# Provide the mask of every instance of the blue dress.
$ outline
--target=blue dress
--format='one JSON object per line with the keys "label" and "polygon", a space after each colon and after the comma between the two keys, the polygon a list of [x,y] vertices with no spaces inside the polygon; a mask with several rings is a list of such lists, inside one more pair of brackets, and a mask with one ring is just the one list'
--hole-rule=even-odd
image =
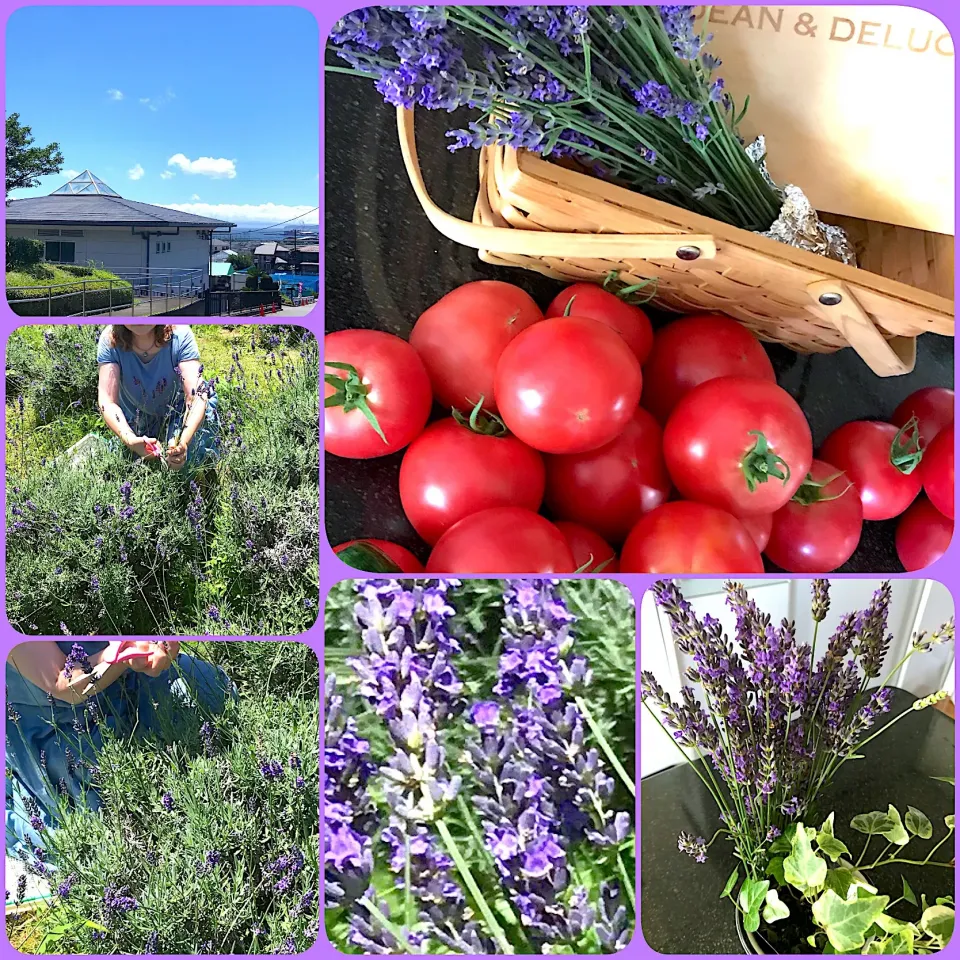
{"label": "blue dress", "polygon": [[[168,446],[183,426],[186,412],[182,387],[176,369],[183,361],[200,361],[199,347],[190,326],[176,325],[169,341],[145,363],[135,351],[112,346],[112,328],[108,325],[100,335],[97,352],[98,364],[116,364],[120,370],[118,404],[135,435],[155,437]],[[196,467],[209,457],[215,457],[219,451],[219,422],[216,397],[211,395],[207,401],[204,421],[197,430],[188,448],[186,467]]]}
{"label": "blue dress", "polygon": [[[119,736],[129,735],[136,727],[137,735],[161,730],[161,721],[175,724],[194,703],[206,714],[222,713],[228,697],[236,699],[236,689],[222,669],[187,654],[180,654],[172,667],[156,678],[129,670],[98,695],[77,706],[51,697],[20,674],[8,659],[6,670],[7,726],[6,731],[6,848],[9,853],[30,855],[35,848],[44,848],[40,835],[30,824],[32,801],[39,805],[41,821],[49,828],[57,826],[59,814],[58,792],[66,792],[76,801],[96,811],[101,803],[91,784],[90,766],[94,765],[103,740],[101,726],[107,726]],[[107,646],[107,641],[79,642],[89,657]],[[58,641],[59,648],[68,655],[74,641]]]}

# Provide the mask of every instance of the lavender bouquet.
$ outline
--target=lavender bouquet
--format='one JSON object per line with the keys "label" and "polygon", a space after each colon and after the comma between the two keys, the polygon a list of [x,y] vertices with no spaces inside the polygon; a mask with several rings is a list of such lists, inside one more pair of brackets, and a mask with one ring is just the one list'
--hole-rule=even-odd
{"label": "lavender bouquet", "polygon": [[[944,926],[928,937],[922,924],[910,934],[910,951],[889,949],[906,927],[884,913],[890,898],[877,896],[862,871],[892,863],[919,863],[893,855],[862,866],[872,836],[884,836],[893,845],[904,846],[913,836],[932,837],[932,826],[924,814],[910,807],[905,826],[896,807],[856,816],[850,826],[868,839],[856,864],[843,860],[850,850],[835,834],[832,812],[818,829],[803,824],[814,816],[817,797],[843,764],[860,758],[857,750],[906,716],[946,698],[945,690],[919,700],[876,730],[877,721],[892,709],[889,680],[910,657],[955,638],[953,618],[933,633],[916,635],[905,653],[876,687],[893,638],[887,626],[891,594],[890,582],[883,583],[866,609],[843,616],[818,662],[816,655],[819,630],[830,608],[829,582],[820,578],[812,583],[813,642],[809,645],[797,642],[795,624],[786,620],[775,626],[738,583],[726,583],[727,603],[736,616],[735,638],[731,641],[713,616],[698,619],[675,582],[660,581],[653,586],[654,598],[669,620],[678,649],[692,659],[685,676],[703,690],[700,698],[692,686],[683,686],[679,703],[666,693],[649,670],[641,674],[641,696],[649,712],[681,748],[689,748],[698,762],[692,766],[719,807],[721,826],[710,840],[681,833],[677,848],[702,863],[711,845],[724,836],[739,862],[720,896],[731,898],[748,933],[791,915],[779,892],[789,891],[793,902],[805,899],[812,911],[814,927],[807,945],[818,949],[829,942],[832,952],[847,952],[874,943],[871,952],[926,952],[919,947],[945,943]],[[917,902],[904,881],[904,899]],[[946,817],[950,837],[953,832],[953,816]],[[742,865],[744,878],[737,894]]]}
{"label": "lavender bouquet", "polygon": [[[496,674],[475,697],[461,675],[462,641],[453,628],[459,580],[356,580],[353,619],[363,652],[344,661],[350,672],[326,678],[324,789],[324,894],[328,936],[343,950],[368,953],[610,953],[623,949],[632,934],[634,897],[631,817],[614,808],[614,769],[629,792],[634,786],[584,699],[593,676],[585,657],[575,652],[576,621],[553,580],[507,580],[502,593],[500,645]],[[352,717],[347,701],[357,695],[369,709]],[[369,739],[360,733],[360,721],[370,729]]]}
{"label": "lavender bouquet", "polygon": [[530,6],[368,7],[349,14],[334,26],[330,46],[349,67],[328,66],[328,70],[372,78],[387,104],[451,112],[464,107],[479,113],[465,128],[449,130],[450,151],[496,144],[523,148],[551,158],[572,158],[595,173],[682,207],[751,230],[766,231],[779,215],[782,199],[753,147],[749,152],[737,129],[748,103],[739,110],[714,72],[721,62],[704,50],[711,37],[696,33],[692,6]]}

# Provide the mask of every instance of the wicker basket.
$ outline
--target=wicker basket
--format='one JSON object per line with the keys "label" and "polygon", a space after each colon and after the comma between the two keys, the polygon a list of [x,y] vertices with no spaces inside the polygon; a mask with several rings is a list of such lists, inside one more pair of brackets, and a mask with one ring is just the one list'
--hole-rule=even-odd
{"label": "wicker basket", "polygon": [[953,272],[953,237],[839,217],[830,218],[847,229],[863,267],[851,267],[653,199],[512,148],[490,147],[480,150],[480,188],[472,223],[457,219],[435,206],[427,191],[417,159],[413,111],[398,110],[400,145],[408,174],[423,209],[434,226],[452,240],[479,249],[481,259],[494,264],[523,267],[560,280],[601,282],[613,269],[626,284],[656,279],[655,304],[678,312],[719,311],[734,317],[765,340],[782,343],[800,353],[830,353],[850,345],[880,377],[910,373],[916,360],[916,337],[925,332],[954,335]]}

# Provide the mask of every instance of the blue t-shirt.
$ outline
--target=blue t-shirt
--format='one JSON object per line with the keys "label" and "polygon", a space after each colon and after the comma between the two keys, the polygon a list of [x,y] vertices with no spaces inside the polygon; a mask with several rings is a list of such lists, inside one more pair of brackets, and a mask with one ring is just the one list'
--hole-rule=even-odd
{"label": "blue t-shirt", "polygon": [[197,343],[189,326],[176,325],[171,338],[158,353],[145,362],[135,351],[112,346],[112,326],[106,327],[99,337],[97,358],[99,364],[115,363],[120,366],[120,385],[118,403],[131,429],[138,435],[156,435],[156,431],[167,416],[182,407],[183,399],[180,379],[174,369],[184,361],[201,359]]}

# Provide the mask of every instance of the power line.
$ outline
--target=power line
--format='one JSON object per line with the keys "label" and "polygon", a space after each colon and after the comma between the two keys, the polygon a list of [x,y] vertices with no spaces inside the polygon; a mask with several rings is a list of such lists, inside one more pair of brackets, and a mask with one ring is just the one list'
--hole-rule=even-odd
{"label": "power line", "polygon": [[319,206],[312,209],[287,220],[279,223],[253,230],[242,231],[234,236],[239,236],[244,233],[252,234],[261,233],[267,230],[272,229],[278,226],[298,220],[310,213],[319,210]]}

